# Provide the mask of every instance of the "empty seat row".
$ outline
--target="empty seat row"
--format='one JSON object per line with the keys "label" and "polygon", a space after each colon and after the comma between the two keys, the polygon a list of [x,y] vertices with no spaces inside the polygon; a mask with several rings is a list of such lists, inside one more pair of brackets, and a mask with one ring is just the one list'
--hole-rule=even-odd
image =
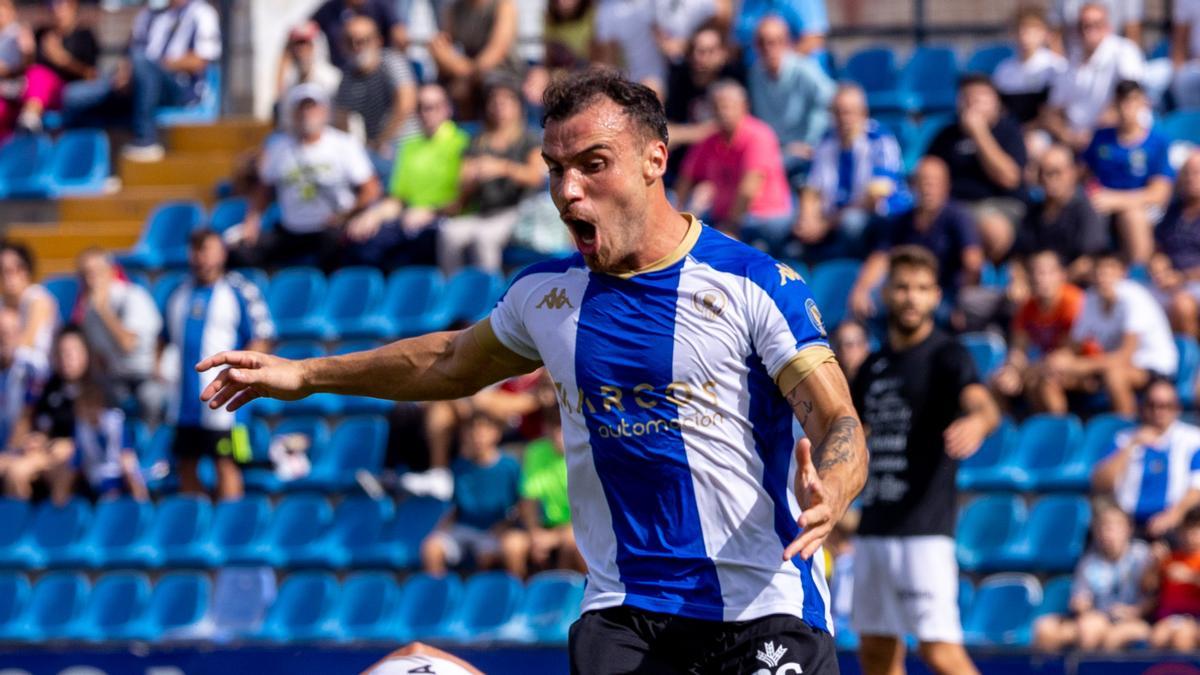
{"label": "empty seat row", "polygon": [[229,565],[268,565],[273,567],[339,569],[347,568],[408,569],[418,564],[420,543],[446,512],[447,503],[427,498],[410,498],[395,505],[389,500],[376,501],[362,496],[347,497],[334,509],[323,495],[304,493],[284,497],[275,508],[261,493],[213,505],[205,498],[180,495],[164,498],[157,506],[124,498],[103,500],[94,507],[79,498],[59,507],[46,502],[34,508],[24,501],[0,499],[0,569],[134,569],[207,568]]}
{"label": "empty seat row", "polygon": [[99,129],[79,129],[65,132],[56,141],[43,134],[20,134],[12,136],[0,146],[0,198],[19,198],[36,199],[102,193],[111,174],[110,145],[107,135]]}
{"label": "empty seat row", "polygon": [[1102,414],[1091,419],[1085,428],[1077,416],[1040,414],[1032,416],[1019,426],[1007,419],[984,442],[976,453],[961,463],[957,482],[960,489],[971,491],[987,491],[1086,492],[1090,483],[1090,474],[1095,465],[1111,451],[1114,434],[1132,425],[1132,420],[1111,414]]}
{"label": "empty seat row", "polygon": [[1090,510],[1085,497],[1069,495],[1054,495],[1041,498],[1028,510],[1020,497],[1013,495],[987,495],[975,499],[964,507],[959,518],[956,535],[958,563],[963,570],[977,572],[1016,571],[1061,572],[1071,571],[1082,555],[1090,521]]}
{"label": "empty seat row", "polygon": [[[413,336],[479,320],[487,314],[503,292],[505,282],[500,277],[476,268],[465,268],[446,280],[435,267],[414,266],[398,270],[387,277],[372,267],[349,267],[340,269],[328,277],[312,267],[294,267],[283,270],[270,278],[260,270],[244,269],[237,272],[257,286],[265,297],[281,339],[346,340],[374,340]],[[60,276],[46,280],[45,285],[56,296],[64,320],[68,319],[78,291],[78,281],[72,276]],[[183,271],[169,271],[161,275],[149,288],[160,310],[164,312],[171,293],[187,278]],[[179,256],[186,261],[186,250],[180,250]],[[129,260],[140,254],[136,248]]]}
{"label": "empty seat row", "polygon": [[[575,572],[554,571],[536,575],[525,585],[511,576],[497,572],[478,574],[463,583],[457,576],[433,577],[417,573],[401,585],[390,572],[362,572],[349,575],[341,584],[328,572],[301,572],[287,576],[262,620],[239,625],[229,621],[233,637],[274,642],[372,640],[398,642],[419,639],[470,642],[501,640],[528,643],[562,644],[566,639],[568,625],[578,616],[583,593],[583,577]],[[102,575],[93,585],[79,572],[50,572],[32,586],[22,573],[0,573],[0,640],[27,642],[59,640],[101,641],[164,641],[193,639],[213,632],[203,623],[222,624],[228,609],[220,607],[207,574],[195,572],[175,572],[164,575],[153,586],[144,572],[116,571]]]}

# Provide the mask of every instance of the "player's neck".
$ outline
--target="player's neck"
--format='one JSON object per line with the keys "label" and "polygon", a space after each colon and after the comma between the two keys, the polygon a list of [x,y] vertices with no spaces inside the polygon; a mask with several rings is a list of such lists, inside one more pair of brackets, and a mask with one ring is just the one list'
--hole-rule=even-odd
{"label": "player's neck", "polygon": [[928,320],[912,332],[906,332],[898,330],[894,327],[889,326],[888,331],[888,342],[892,350],[897,352],[909,349],[923,342],[932,334],[934,327],[934,321]]}
{"label": "player's neck", "polygon": [[632,271],[641,270],[656,264],[672,254],[680,245],[689,232],[690,222],[664,198],[660,201],[656,200],[647,211],[647,221],[643,230],[645,234],[645,244],[638,249],[632,261]]}

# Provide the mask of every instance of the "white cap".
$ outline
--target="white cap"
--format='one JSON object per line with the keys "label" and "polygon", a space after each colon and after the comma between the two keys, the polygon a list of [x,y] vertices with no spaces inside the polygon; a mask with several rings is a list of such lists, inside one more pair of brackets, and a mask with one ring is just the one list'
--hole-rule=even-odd
{"label": "white cap", "polygon": [[329,96],[327,91],[322,87],[314,83],[309,82],[299,84],[294,86],[287,92],[285,105],[288,111],[293,111],[303,102],[307,100],[311,100],[323,106],[328,107],[329,103]]}

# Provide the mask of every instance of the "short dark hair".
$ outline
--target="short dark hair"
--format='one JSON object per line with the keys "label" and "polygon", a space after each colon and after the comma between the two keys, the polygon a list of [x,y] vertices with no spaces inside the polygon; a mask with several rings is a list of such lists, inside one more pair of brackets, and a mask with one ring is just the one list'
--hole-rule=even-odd
{"label": "short dark hair", "polygon": [[201,227],[191,232],[189,236],[189,250],[198,250],[211,238],[216,238],[221,241],[221,235],[209,227]]}
{"label": "short dark hair", "polygon": [[929,270],[936,279],[939,273],[939,264],[935,255],[927,248],[916,245],[901,245],[893,248],[889,254],[889,275],[894,274],[897,269],[903,267],[908,267]]}
{"label": "short dark hair", "polygon": [[1200,507],[1195,507],[1190,510],[1184,515],[1178,529],[1187,529],[1200,526]]}
{"label": "short dark hair", "polygon": [[1114,101],[1120,102],[1135,94],[1144,94],[1145,92],[1140,83],[1134,80],[1121,80],[1116,85],[1114,89]]}
{"label": "short dark hair", "polygon": [[1094,257],[1094,264],[1098,265],[1103,262],[1108,261],[1115,262],[1123,268],[1127,268],[1128,266],[1125,257],[1120,253],[1114,249],[1109,249],[1097,253]]}
{"label": "short dark hair", "polygon": [[560,121],[572,117],[597,102],[598,98],[607,98],[620,107],[646,138],[668,142],[667,120],[663,106],[654,92],[648,87],[630,80],[611,68],[596,67],[557,78],[546,88],[543,97],[543,107],[542,124],[544,128],[549,121]]}
{"label": "short dark hair", "polygon": [[970,86],[978,85],[982,85],[987,87],[995,93],[998,93],[996,88],[989,75],[981,72],[966,72],[959,77],[957,84],[958,91],[961,91]]}
{"label": "short dark hair", "polygon": [[1052,248],[1039,248],[1027,254],[1025,261],[1027,266],[1036,258],[1043,256],[1049,256],[1061,267],[1065,267],[1065,263],[1062,255],[1056,250]]}
{"label": "short dark hair", "polygon": [[9,240],[0,241],[0,253],[6,252],[10,252],[17,256],[22,265],[30,276],[33,276],[35,269],[34,258],[31,249],[25,244],[20,242]]}
{"label": "short dark hair", "polygon": [[1044,26],[1048,25],[1046,14],[1043,8],[1033,5],[1024,5],[1019,7],[1014,16],[1014,24],[1019,25],[1027,21],[1036,21]]}
{"label": "short dark hair", "polygon": [[1150,390],[1158,386],[1166,386],[1175,396],[1178,401],[1178,392],[1173,380],[1162,375],[1156,372],[1151,372],[1146,383],[1139,392],[1142,399],[1140,402],[1144,404],[1146,396],[1148,396]]}

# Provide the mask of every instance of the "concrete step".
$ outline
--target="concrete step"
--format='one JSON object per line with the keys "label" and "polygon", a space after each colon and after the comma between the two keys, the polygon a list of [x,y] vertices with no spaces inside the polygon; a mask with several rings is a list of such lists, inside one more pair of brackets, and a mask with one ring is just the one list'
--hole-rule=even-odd
{"label": "concrete step", "polygon": [[260,146],[271,131],[271,124],[252,118],[232,118],[223,120],[213,125],[178,126],[165,129],[165,144],[170,152],[208,153],[217,152],[239,153]]}
{"label": "concrete step", "polygon": [[219,182],[230,177],[237,158],[229,153],[209,153],[172,153],[161,161],[152,163],[136,162],[122,158],[119,163],[118,172],[124,186],[130,188],[142,187],[193,186],[209,190]]}
{"label": "concrete step", "polygon": [[100,223],[106,221],[144,221],[151,211],[163,202],[178,200],[195,200],[210,205],[213,200],[213,190],[198,186],[167,186],[155,187],[127,188],[116,194],[91,197],[69,197],[59,200],[59,220],[66,222]]}

